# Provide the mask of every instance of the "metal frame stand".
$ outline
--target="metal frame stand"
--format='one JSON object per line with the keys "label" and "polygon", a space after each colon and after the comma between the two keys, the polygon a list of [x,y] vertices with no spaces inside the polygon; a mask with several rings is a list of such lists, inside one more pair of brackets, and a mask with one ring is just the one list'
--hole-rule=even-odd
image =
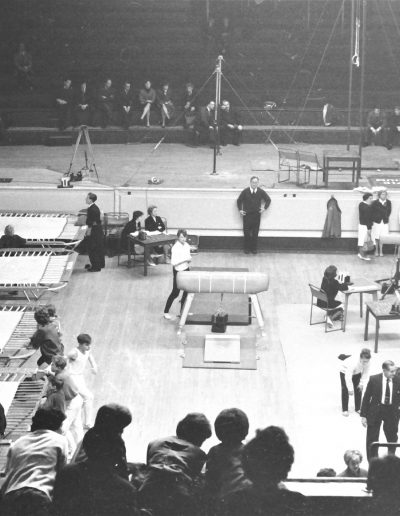
{"label": "metal frame stand", "polygon": [[83,177],[87,176],[92,177],[94,172],[95,179],[99,182],[99,178],[95,162],[94,153],[90,138],[88,127],[85,125],[81,125],[79,128],[77,137],[72,157],[67,174],[70,176],[72,175],[72,168],[76,158],[77,153],[82,137],[84,138],[84,143],[86,144],[87,150],[85,150],[85,166],[81,170]]}

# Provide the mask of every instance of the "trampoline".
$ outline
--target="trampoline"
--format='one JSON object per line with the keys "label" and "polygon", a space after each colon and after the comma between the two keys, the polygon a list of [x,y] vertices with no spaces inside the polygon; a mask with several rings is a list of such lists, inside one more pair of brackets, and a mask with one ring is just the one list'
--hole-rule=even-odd
{"label": "trampoline", "polygon": [[66,286],[70,278],[77,257],[77,253],[73,251],[64,249],[53,249],[49,250],[37,249],[4,249],[0,251],[0,293],[22,292],[28,301],[36,300],[40,298],[43,293],[47,291],[56,291]]}
{"label": "trampoline", "polygon": [[4,228],[8,225],[13,225],[16,234],[26,239],[28,246],[59,247],[73,249],[81,242],[85,235],[87,227],[85,226],[76,225],[78,216],[64,213],[18,212],[0,212],[0,234],[4,234]]}

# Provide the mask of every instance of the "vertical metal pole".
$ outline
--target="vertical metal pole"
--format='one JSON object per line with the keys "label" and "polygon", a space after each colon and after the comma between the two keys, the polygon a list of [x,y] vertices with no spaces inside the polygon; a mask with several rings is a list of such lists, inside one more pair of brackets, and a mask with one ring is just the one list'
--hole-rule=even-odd
{"label": "vertical metal pole", "polygon": [[359,155],[362,159],[363,137],[363,122],[364,100],[364,85],[365,79],[366,57],[366,33],[367,11],[367,4],[366,0],[362,0],[362,4],[361,7],[362,11],[361,22],[361,55],[360,65],[361,69],[360,88],[360,124],[359,147]]}
{"label": "vertical metal pole", "polygon": [[215,72],[216,76],[215,104],[214,119],[214,142],[213,165],[213,170],[212,175],[217,175],[216,167],[217,155],[219,152],[219,129],[218,125],[219,119],[219,108],[221,100],[221,84],[222,66],[222,62],[223,58],[220,54],[217,59],[217,63]]}
{"label": "vertical metal pole", "polygon": [[206,0],[206,16],[207,26],[209,22],[210,10],[210,0]]}
{"label": "vertical metal pole", "polygon": [[353,72],[353,51],[354,35],[355,13],[355,0],[350,0],[351,6],[351,12],[350,23],[351,27],[350,34],[350,46],[349,69],[349,81],[348,104],[347,129],[347,144],[346,149],[348,150],[350,149],[351,129],[351,118],[352,96]]}

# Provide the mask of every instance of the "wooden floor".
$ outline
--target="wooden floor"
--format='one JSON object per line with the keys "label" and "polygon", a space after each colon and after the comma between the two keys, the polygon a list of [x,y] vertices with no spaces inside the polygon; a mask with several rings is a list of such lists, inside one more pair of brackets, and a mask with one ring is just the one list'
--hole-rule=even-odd
{"label": "wooden floor", "polygon": [[[293,470],[294,475],[312,475],[323,465],[307,463],[307,448],[314,446],[316,434],[335,433],[335,428],[325,428],[323,417],[319,422],[320,428],[308,428],[307,399],[303,411],[294,410],[290,394],[290,384],[295,384],[300,390],[304,381],[313,382],[313,368],[328,366],[318,363],[318,356],[309,356],[304,348],[304,360],[298,369],[296,377],[288,377],[285,356],[280,342],[277,316],[280,305],[289,305],[286,324],[291,325],[290,305],[309,304],[308,282],[319,284],[325,266],[332,263],[354,275],[376,279],[389,276],[394,262],[391,256],[376,259],[369,263],[360,261],[356,256],[348,254],[265,253],[250,256],[235,252],[217,253],[201,252],[193,259],[193,266],[247,267],[252,271],[263,271],[269,273],[271,279],[269,291],[260,296],[267,332],[266,338],[258,339],[258,371],[210,369],[182,369],[182,338],[176,336],[176,322],[165,321],[162,316],[164,304],[172,284],[171,265],[151,267],[146,279],[140,266],[130,269],[123,266],[118,267],[116,258],[107,258],[106,267],[101,273],[89,274],[82,269],[87,260],[83,255],[79,258],[68,288],[53,297],[62,321],[65,346],[67,351],[75,345],[76,336],[82,332],[90,333],[94,340],[93,353],[99,364],[99,375],[90,379],[95,395],[95,408],[106,402],[118,402],[129,406],[133,414],[133,424],[124,432],[129,461],[141,461],[145,460],[146,445],[151,439],[174,433],[177,421],[190,411],[203,411],[212,422],[220,409],[236,406],[245,410],[249,417],[251,425],[249,437],[253,435],[256,428],[274,424],[285,427],[295,443],[300,462],[295,463]],[[326,409],[339,425],[343,419],[339,407],[340,392],[337,384],[337,398],[328,400]],[[207,331],[207,327],[189,327],[187,335]],[[318,327],[321,347],[330,336],[323,333],[323,327]],[[336,468],[341,468],[343,450],[338,448]],[[251,327],[240,330],[255,335],[257,326],[254,322]],[[352,330],[349,323],[348,331],[340,337],[345,342]],[[205,443],[205,450],[216,442],[214,437]],[[360,425],[360,444],[364,439],[364,432]],[[293,327],[293,339],[296,339],[296,327]],[[302,323],[308,326],[308,318]]]}

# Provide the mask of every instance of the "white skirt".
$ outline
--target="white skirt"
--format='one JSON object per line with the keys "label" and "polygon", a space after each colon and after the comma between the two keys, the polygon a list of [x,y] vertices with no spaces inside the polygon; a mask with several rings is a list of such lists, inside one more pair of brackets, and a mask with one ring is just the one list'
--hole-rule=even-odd
{"label": "white skirt", "polygon": [[363,225],[359,224],[358,229],[358,246],[361,247],[363,246],[367,239],[367,237],[368,229],[366,225]]}
{"label": "white skirt", "polygon": [[382,235],[388,235],[389,233],[389,226],[382,221],[381,223],[375,223],[374,221],[372,228],[372,239],[375,240],[379,240]]}

